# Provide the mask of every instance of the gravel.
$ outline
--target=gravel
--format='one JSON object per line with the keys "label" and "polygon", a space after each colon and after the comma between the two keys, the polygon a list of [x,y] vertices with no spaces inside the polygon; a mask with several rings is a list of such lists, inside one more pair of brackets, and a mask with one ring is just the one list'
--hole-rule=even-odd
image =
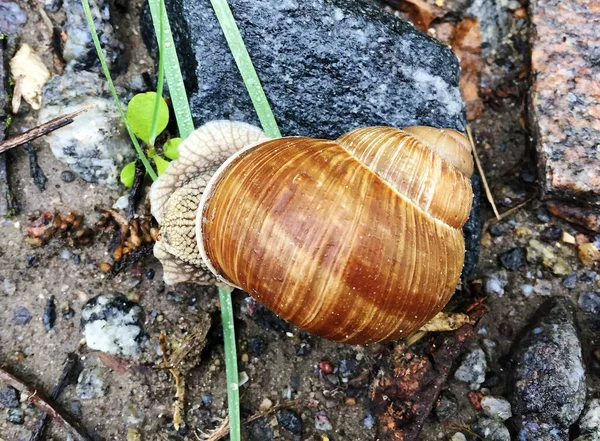
{"label": "gravel", "polygon": [[498,419],[504,421],[512,416],[511,406],[510,402],[506,399],[501,397],[489,396],[484,396],[481,400],[481,407],[484,412],[490,417]]}
{"label": "gravel", "polygon": [[4,407],[11,408],[16,408],[20,406],[19,394],[17,390],[10,386],[4,386],[0,388],[0,402]]}
{"label": "gravel", "polygon": [[106,386],[103,380],[96,370],[92,369],[85,369],[79,374],[78,381],[76,388],[76,393],[78,397],[85,400],[104,397],[106,394]]}
{"label": "gravel", "polygon": [[586,292],[581,294],[580,295],[578,301],[578,305],[581,310],[588,313],[595,314],[600,314],[600,296],[593,292]]}
{"label": "gravel", "polygon": [[302,434],[302,421],[299,415],[295,410],[289,409],[282,409],[277,412],[277,419],[280,425],[287,430],[293,434],[298,435]]}

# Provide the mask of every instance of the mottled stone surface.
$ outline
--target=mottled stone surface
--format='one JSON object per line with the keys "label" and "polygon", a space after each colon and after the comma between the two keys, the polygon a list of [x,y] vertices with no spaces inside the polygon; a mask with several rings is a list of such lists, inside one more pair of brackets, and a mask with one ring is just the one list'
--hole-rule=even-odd
{"label": "mottled stone surface", "polygon": [[521,441],[568,441],[570,426],[577,421],[584,405],[586,393],[585,371],[583,366],[581,345],[573,318],[573,307],[566,298],[557,298],[548,301],[541,307],[529,328],[525,332],[512,356],[513,370],[513,390],[511,399],[515,423],[519,432],[517,437]]}
{"label": "mottled stone surface", "polygon": [[[280,127],[283,135],[304,135],[334,139],[352,128],[376,125],[404,126],[420,124],[464,130],[463,105],[458,87],[459,72],[457,59],[448,48],[417,30],[412,26],[366,0],[252,0],[230,0],[230,5]],[[176,0],[168,2],[172,27],[184,61],[183,65],[188,81],[195,88],[191,102],[196,125],[218,118],[233,119],[258,124],[258,120],[211,6],[209,0]],[[145,40],[155,44],[153,35]]]}
{"label": "mottled stone surface", "polygon": [[597,36],[600,25],[600,4],[595,0],[531,0],[530,7],[532,26],[532,63],[533,84],[531,90],[531,120],[538,156],[542,191],[545,197],[586,203],[600,207],[600,43]]}
{"label": "mottled stone surface", "polygon": [[102,184],[115,189],[120,187],[119,174],[124,165],[135,159],[136,155],[122,122],[115,104],[107,89],[107,85],[104,78],[93,72],[77,72],[69,70],[62,75],[53,77],[43,88],[43,106],[37,119],[41,123],[88,106],[91,108],[85,113],[78,116],[73,123],[44,137],[49,144],[55,157],[66,165],[81,178],[89,182]]}

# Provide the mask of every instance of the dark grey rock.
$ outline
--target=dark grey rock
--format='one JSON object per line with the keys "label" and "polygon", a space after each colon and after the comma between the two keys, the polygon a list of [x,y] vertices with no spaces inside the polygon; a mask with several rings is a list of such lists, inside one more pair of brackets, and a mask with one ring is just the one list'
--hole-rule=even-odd
{"label": "dark grey rock", "polygon": [[248,353],[252,356],[257,357],[263,354],[267,348],[266,342],[258,336],[248,338]]}
{"label": "dark grey rock", "polygon": [[581,310],[588,313],[595,314],[600,314],[600,296],[594,292],[585,292],[580,295],[578,301],[578,305]]}
{"label": "dark grey rock", "polygon": [[20,306],[13,309],[13,323],[17,325],[22,325],[22,326],[27,324],[31,321],[32,317],[32,315],[26,307]]}
{"label": "dark grey rock", "polygon": [[563,286],[568,289],[572,289],[576,287],[577,286],[578,274],[577,272],[574,272],[565,277],[562,282]]}
{"label": "dark grey rock", "polygon": [[443,391],[434,409],[435,416],[442,422],[449,419],[457,413],[458,407],[458,403],[456,398],[454,394],[449,391]]}
{"label": "dark grey rock", "polygon": [[10,386],[4,386],[0,388],[0,404],[8,408],[16,408],[20,406],[19,394],[17,390]]}
{"label": "dark grey rock", "polygon": [[19,408],[11,408],[13,409],[9,409],[8,413],[7,418],[9,422],[14,424],[21,425],[24,423],[24,419],[25,415],[23,410]]}
{"label": "dark grey rock", "polygon": [[51,331],[53,328],[57,317],[56,310],[55,296],[52,295],[47,299],[42,318],[43,323],[46,331]]}
{"label": "dark grey rock", "polygon": [[[316,1],[230,0],[230,5],[275,116],[284,135],[301,135],[333,139],[356,127],[383,125],[402,127],[419,124],[465,130],[463,107],[458,86],[459,72],[457,59],[448,48],[368,0],[322,0]],[[191,103],[196,126],[214,119],[240,120],[259,125],[257,117],[230,52],[209,0],[175,0],[168,3],[170,18],[188,82],[194,88]],[[155,37],[148,32],[146,42],[155,46]],[[153,29],[147,18],[142,28]]]}
{"label": "dark grey rock", "polygon": [[526,257],[525,250],[521,248],[515,248],[503,253],[498,256],[499,263],[505,268],[511,271],[515,271],[525,264],[525,259]]}
{"label": "dark grey rock", "polygon": [[[93,67],[99,69],[100,65],[87,24],[81,0],[64,0],[63,5],[66,15],[66,21],[63,27],[66,37],[62,50],[63,59],[67,62],[67,70],[88,70]],[[90,0],[90,7],[93,19],[109,69],[117,61],[122,49],[122,44],[116,39],[113,27],[110,22],[110,16],[109,3],[104,0]]]}
{"label": "dark grey rock", "polygon": [[283,409],[277,412],[277,419],[280,425],[287,430],[293,434],[298,435],[302,434],[302,421],[299,415],[295,410],[289,409]]}
{"label": "dark grey rock", "polygon": [[534,316],[534,320],[521,339],[511,357],[513,366],[513,389],[511,399],[513,412],[521,441],[548,440],[569,440],[569,428],[578,418],[584,406],[586,388],[581,346],[574,322],[572,306],[565,298],[555,298],[544,303]]}
{"label": "dark grey rock", "polygon": [[548,211],[545,207],[539,207],[536,211],[536,216],[540,222],[546,223],[550,221],[550,215]]}
{"label": "dark grey rock", "polygon": [[481,437],[482,440],[487,441],[511,441],[510,433],[501,421],[492,418],[480,417],[475,423],[471,425],[471,430]]}
{"label": "dark grey rock", "polygon": [[105,79],[94,72],[67,72],[61,76],[56,76],[47,82],[43,89],[43,106],[37,117],[40,123],[87,106],[92,106],[87,112],[78,116],[73,123],[44,137],[55,157],[66,165],[73,172],[88,182],[97,183],[116,189],[120,186],[119,174],[124,165],[134,160],[136,155],[123,125],[117,109],[108,91]]}
{"label": "dark grey rock", "polygon": [[104,381],[98,373],[93,369],[85,369],[79,374],[78,381],[76,388],[76,392],[79,398],[84,399],[91,399],[104,397],[106,393],[106,386]]}
{"label": "dark grey rock", "polygon": [[473,192],[473,201],[471,211],[468,219],[463,228],[463,233],[465,240],[465,257],[462,276],[464,278],[470,276],[474,271],[478,262],[479,256],[482,231],[482,221],[480,213],[481,197],[481,179],[477,173],[472,176],[471,181]]}
{"label": "dark grey rock", "polygon": [[0,2],[0,35],[11,35],[20,32],[27,20],[26,14],[22,10],[16,2],[2,1],[4,2]]}
{"label": "dark grey rock", "polygon": [[130,301],[121,293],[107,293],[93,298],[86,303],[82,309],[81,316],[81,327],[86,339],[87,347],[111,354],[131,356],[139,354],[141,349],[140,344],[144,341],[146,336],[142,326],[142,310],[138,304]]}
{"label": "dark grey rock", "polygon": [[358,368],[359,364],[357,360],[351,359],[344,359],[339,362],[339,374],[344,378],[350,378],[356,375]]}

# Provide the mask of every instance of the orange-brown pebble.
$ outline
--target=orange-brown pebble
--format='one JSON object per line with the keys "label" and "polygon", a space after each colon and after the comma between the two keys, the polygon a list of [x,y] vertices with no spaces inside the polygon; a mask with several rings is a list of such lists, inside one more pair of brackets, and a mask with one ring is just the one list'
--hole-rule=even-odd
{"label": "orange-brown pebble", "polygon": [[587,266],[591,266],[600,261],[600,250],[592,243],[586,243],[579,245],[578,249],[579,257],[582,263]]}
{"label": "orange-brown pebble", "polygon": [[112,266],[110,263],[106,262],[101,262],[99,265],[99,269],[103,272],[107,273],[107,272],[111,271],[112,267]]}

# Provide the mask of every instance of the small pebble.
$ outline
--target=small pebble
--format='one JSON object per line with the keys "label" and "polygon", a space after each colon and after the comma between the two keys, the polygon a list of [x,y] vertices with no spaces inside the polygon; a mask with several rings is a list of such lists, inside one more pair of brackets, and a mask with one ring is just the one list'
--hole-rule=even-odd
{"label": "small pebble", "polygon": [[495,237],[499,237],[503,235],[507,232],[507,224],[498,223],[497,224],[493,224],[489,229],[490,234]]}
{"label": "small pebble", "polygon": [[361,423],[363,427],[364,427],[367,429],[371,429],[373,428],[375,424],[375,420],[373,416],[370,414],[368,414],[362,421]]}
{"label": "small pebble", "polygon": [[585,243],[578,246],[578,251],[579,257],[582,263],[587,266],[593,266],[596,262],[600,261],[600,250],[592,243]]}
{"label": "small pebble", "polygon": [[13,409],[9,409],[8,414],[8,418],[7,418],[9,422],[15,424],[20,425],[24,423],[24,412],[22,409],[18,408],[11,408]]}
{"label": "small pebble", "polygon": [[75,179],[75,174],[70,171],[66,170],[62,172],[61,173],[60,177],[63,182],[68,183],[73,182]]}
{"label": "small pebble", "polygon": [[296,355],[301,357],[306,356],[310,353],[311,349],[309,344],[307,343],[301,343],[299,347],[296,352]]}
{"label": "small pebble", "polygon": [[151,268],[149,268],[145,270],[144,273],[147,280],[153,280],[155,276],[155,270]]}
{"label": "small pebble", "polygon": [[72,258],[73,262],[78,265],[81,261],[81,257],[79,255],[75,254],[74,254]]}
{"label": "small pebble", "polygon": [[578,275],[577,271],[568,275],[563,279],[562,283],[564,287],[568,289],[572,289],[576,287],[577,283]]}
{"label": "small pebble", "polygon": [[550,220],[550,215],[546,208],[544,207],[539,207],[536,211],[536,216],[540,222],[545,223],[549,222]]}
{"label": "small pebble", "polygon": [[75,312],[71,307],[67,305],[66,307],[62,309],[62,313],[61,314],[63,319],[68,320],[74,317],[75,313]]}
{"label": "small pebble", "polygon": [[511,405],[508,400],[501,397],[489,396],[484,396],[481,400],[481,407],[484,412],[489,416],[493,418],[497,418],[504,421],[512,416]]}
{"label": "small pebble", "polygon": [[479,387],[479,385],[485,381],[485,373],[487,369],[487,364],[484,351],[480,348],[476,348],[465,355],[459,367],[456,371],[454,375],[456,379],[470,384],[471,388],[475,389]]}
{"label": "small pebble", "polygon": [[521,291],[523,295],[523,296],[528,297],[533,293],[534,288],[532,285],[528,284],[525,284],[521,286]]}
{"label": "small pebble", "polygon": [[20,306],[13,309],[13,322],[14,324],[23,326],[27,324],[32,320],[32,316],[29,310],[26,307]]}
{"label": "small pebble", "polygon": [[595,314],[600,314],[600,296],[593,292],[585,292],[580,295],[578,301],[578,305],[581,310],[588,313]]}
{"label": "small pebble", "polygon": [[302,434],[302,421],[299,415],[295,410],[289,409],[282,409],[277,412],[277,419],[280,425],[287,430],[293,434],[298,435]]}
{"label": "small pebble", "polygon": [[3,280],[2,286],[4,293],[10,296],[14,294],[16,291],[17,287],[14,281],[11,281],[13,280],[7,278]]}
{"label": "small pebble", "polygon": [[315,416],[315,428],[316,430],[325,431],[329,431],[333,430],[333,428],[329,420],[327,415],[323,412],[321,411],[322,412],[317,412]]}
{"label": "small pebble", "polygon": [[4,406],[8,408],[17,408],[20,404],[18,391],[10,386],[4,386],[0,388],[0,403]]}
{"label": "small pebble", "polygon": [[72,257],[72,253],[68,250],[66,249],[62,249],[59,254],[62,259],[67,260],[71,258]]}
{"label": "small pebble", "polygon": [[42,319],[44,326],[47,332],[51,331],[54,327],[57,315],[56,310],[55,296],[51,295],[47,300]]}
{"label": "small pebble", "polygon": [[135,429],[131,428],[127,430],[127,434],[126,441],[141,441],[142,439],[141,434]]}
{"label": "small pebble", "polygon": [[588,401],[586,405],[583,413],[580,419],[579,424],[580,432],[586,434],[594,435],[598,438],[600,438],[600,399],[595,398]]}
{"label": "small pebble", "polygon": [[564,243],[571,244],[576,244],[576,242],[575,237],[570,234],[566,232],[562,232],[561,238]]}
{"label": "small pebble", "polygon": [[272,401],[270,399],[266,398],[264,398],[259,406],[259,411],[264,412],[270,409],[273,405]]}
{"label": "small pebble", "polygon": [[524,249],[520,248],[514,248],[499,255],[498,259],[500,264],[505,268],[511,271],[515,271],[525,264],[525,253]]}
{"label": "small pebble", "polygon": [[495,295],[501,298],[504,294],[504,289],[508,284],[508,279],[506,271],[501,271],[490,275],[486,278],[485,285],[485,292],[490,295]]}
{"label": "small pebble", "polygon": [[540,240],[547,243],[553,243],[557,242],[562,238],[563,232],[561,228],[554,225],[550,225],[543,230],[540,234]]}
{"label": "small pebble", "polygon": [[32,268],[35,265],[36,261],[36,257],[31,255],[26,255],[28,256],[25,256],[26,267],[28,268]]}
{"label": "small pebble", "polygon": [[248,352],[251,356],[258,357],[264,353],[267,347],[267,346],[263,339],[258,336],[248,338],[248,344],[247,346]]}
{"label": "small pebble", "polygon": [[322,372],[325,374],[330,374],[333,372],[333,368],[332,364],[328,361],[326,360],[322,360],[318,365],[319,368],[321,372]]}
{"label": "small pebble", "polygon": [[450,439],[450,441],[466,441],[466,438],[464,434],[460,432],[456,432]]}
{"label": "small pebble", "polygon": [[202,393],[201,399],[203,403],[206,407],[208,407],[212,404],[213,400],[213,398],[212,394],[208,393],[204,393],[203,395]]}
{"label": "small pebble", "polygon": [[106,392],[106,387],[103,381],[94,369],[84,369],[79,375],[76,392],[80,399],[90,399],[104,397]]}

